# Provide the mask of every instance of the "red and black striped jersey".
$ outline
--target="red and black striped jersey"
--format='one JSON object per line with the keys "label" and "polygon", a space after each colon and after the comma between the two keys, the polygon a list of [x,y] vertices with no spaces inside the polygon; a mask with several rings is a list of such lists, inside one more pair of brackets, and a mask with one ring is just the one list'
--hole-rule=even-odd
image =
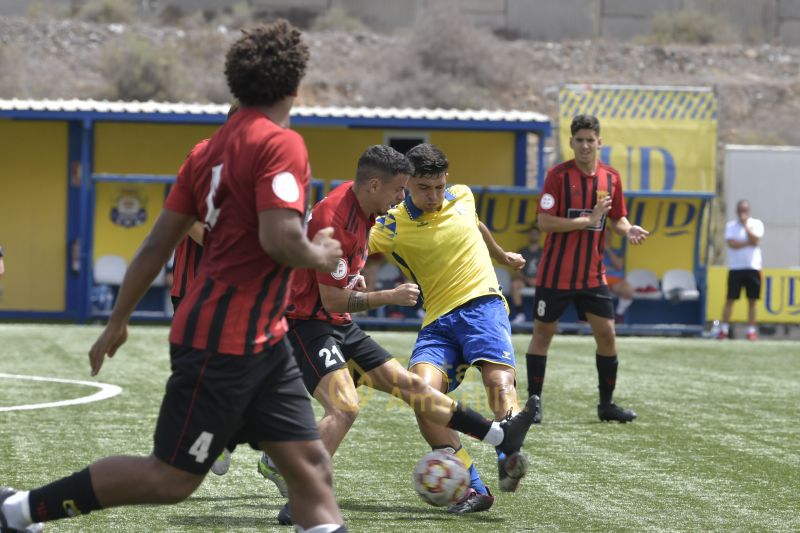
{"label": "red and black striped jersey", "polygon": [[[536,285],[540,287],[569,290],[592,288],[607,284],[603,265],[605,229],[605,216],[597,226],[575,231],[548,234],[546,240],[539,266]],[[572,159],[554,167],[548,171],[537,212],[564,218],[575,218],[589,215],[597,202],[598,195],[609,194],[613,200],[608,217],[615,219],[627,216],[620,176],[614,168],[598,161],[595,176],[585,176]]]}
{"label": "red and black striped jersey", "polygon": [[202,254],[202,246],[195,242],[188,234],[177,246],[174,253],[173,268],[173,284],[171,290],[171,296],[179,298],[183,298],[187,287],[192,283],[196,276]]}
{"label": "red and black striped jersey", "polygon": [[304,216],[310,177],[310,170],[306,148],[301,136],[294,131],[280,127],[255,108],[243,108],[229,119],[212,137],[205,148],[189,154],[193,171],[180,173],[165,202],[165,208],[188,215],[206,223],[203,252],[195,281],[189,287],[173,319],[170,337],[170,343],[234,355],[257,353],[279,341],[288,331],[284,313],[288,299],[292,270],[275,261],[263,251],[259,239],[258,212],[271,209],[291,209]]}
{"label": "red and black striped jersey", "polygon": [[369,231],[375,222],[375,215],[367,216],[363,211],[352,188],[354,182],[348,182],[337,187],[313,208],[311,218],[307,229],[309,238],[313,238],[317,231],[326,227],[334,227],[334,237],[341,242],[344,257],[340,258],[336,270],[327,274],[309,269],[296,270],[287,316],[291,319],[309,320],[314,319],[337,324],[349,323],[352,319],[350,313],[328,312],[322,304],[318,285],[322,284],[340,288],[353,288],[357,278],[365,264],[368,253],[367,247]]}

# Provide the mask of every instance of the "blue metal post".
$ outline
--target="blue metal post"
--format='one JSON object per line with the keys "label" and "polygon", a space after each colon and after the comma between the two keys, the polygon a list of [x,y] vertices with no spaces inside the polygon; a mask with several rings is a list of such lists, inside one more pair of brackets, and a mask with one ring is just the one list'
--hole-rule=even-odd
{"label": "blue metal post", "polygon": [[92,162],[93,154],[93,122],[89,119],[81,120],[80,174],[79,228],[80,240],[80,294],[78,319],[79,323],[85,323],[89,320],[91,312],[92,268],[93,233],[93,195],[94,185],[91,180],[93,166]]}
{"label": "blue metal post", "polygon": [[515,132],[514,163],[514,185],[518,187],[525,187],[527,184],[527,168],[528,158],[527,154],[528,142],[528,132],[522,131]]}

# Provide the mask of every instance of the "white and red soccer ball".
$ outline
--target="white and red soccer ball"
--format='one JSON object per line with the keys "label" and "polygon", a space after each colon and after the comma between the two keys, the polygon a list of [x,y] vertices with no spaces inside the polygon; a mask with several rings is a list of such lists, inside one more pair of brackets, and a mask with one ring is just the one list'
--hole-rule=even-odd
{"label": "white and red soccer ball", "polygon": [[434,506],[446,506],[457,502],[463,499],[470,485],[470,474],[461,461],[454,454],[439,450],[435,450],[423,456],[417,464],[414,473],[414,486],[417,492],[424,501]]}

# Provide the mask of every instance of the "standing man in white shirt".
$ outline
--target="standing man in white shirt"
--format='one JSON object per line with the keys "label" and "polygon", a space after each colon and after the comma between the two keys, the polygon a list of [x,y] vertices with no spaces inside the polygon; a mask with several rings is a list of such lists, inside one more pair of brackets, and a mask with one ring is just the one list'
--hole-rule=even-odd
{"label": "standing man in white shirt", "polygon": [[741,296],[741,288],[745,288],[748,300],[748,329],[746,339],[753,341],[757,340],[757,333],[755,320],[756,310],[756,301],[760,298],[761,284],[762,257],[760,242],[764,234],[764,226],[763,221],[750,217],[750,203],[746,200],[740,200],[737,204],[737,218],[727,222],[725,230],[725,239],[728,247],[727,254],[727,260],[729,269],[727,297],[723,312],[723,320],[716,338],[725,339],[729,334],[729,325],[733,303]]}

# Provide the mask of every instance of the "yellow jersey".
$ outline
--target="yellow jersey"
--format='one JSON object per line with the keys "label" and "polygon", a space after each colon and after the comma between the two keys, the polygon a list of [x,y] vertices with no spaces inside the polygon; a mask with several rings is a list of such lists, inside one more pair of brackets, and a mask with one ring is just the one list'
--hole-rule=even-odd
{"label": "yellow jersey", "polygon": [[438,212],[426,213],[414,205],[410,196],[384,216],[377,219],[369,238],[369,253],[382,253],[399,267],[407,278],[419,286],[425,312],[423,328],[441,316],[469,301],[485,295],[502,295],[489,252],[479,228],[474,196],[468,186],[454,185],[446,189],[442,207]]}

